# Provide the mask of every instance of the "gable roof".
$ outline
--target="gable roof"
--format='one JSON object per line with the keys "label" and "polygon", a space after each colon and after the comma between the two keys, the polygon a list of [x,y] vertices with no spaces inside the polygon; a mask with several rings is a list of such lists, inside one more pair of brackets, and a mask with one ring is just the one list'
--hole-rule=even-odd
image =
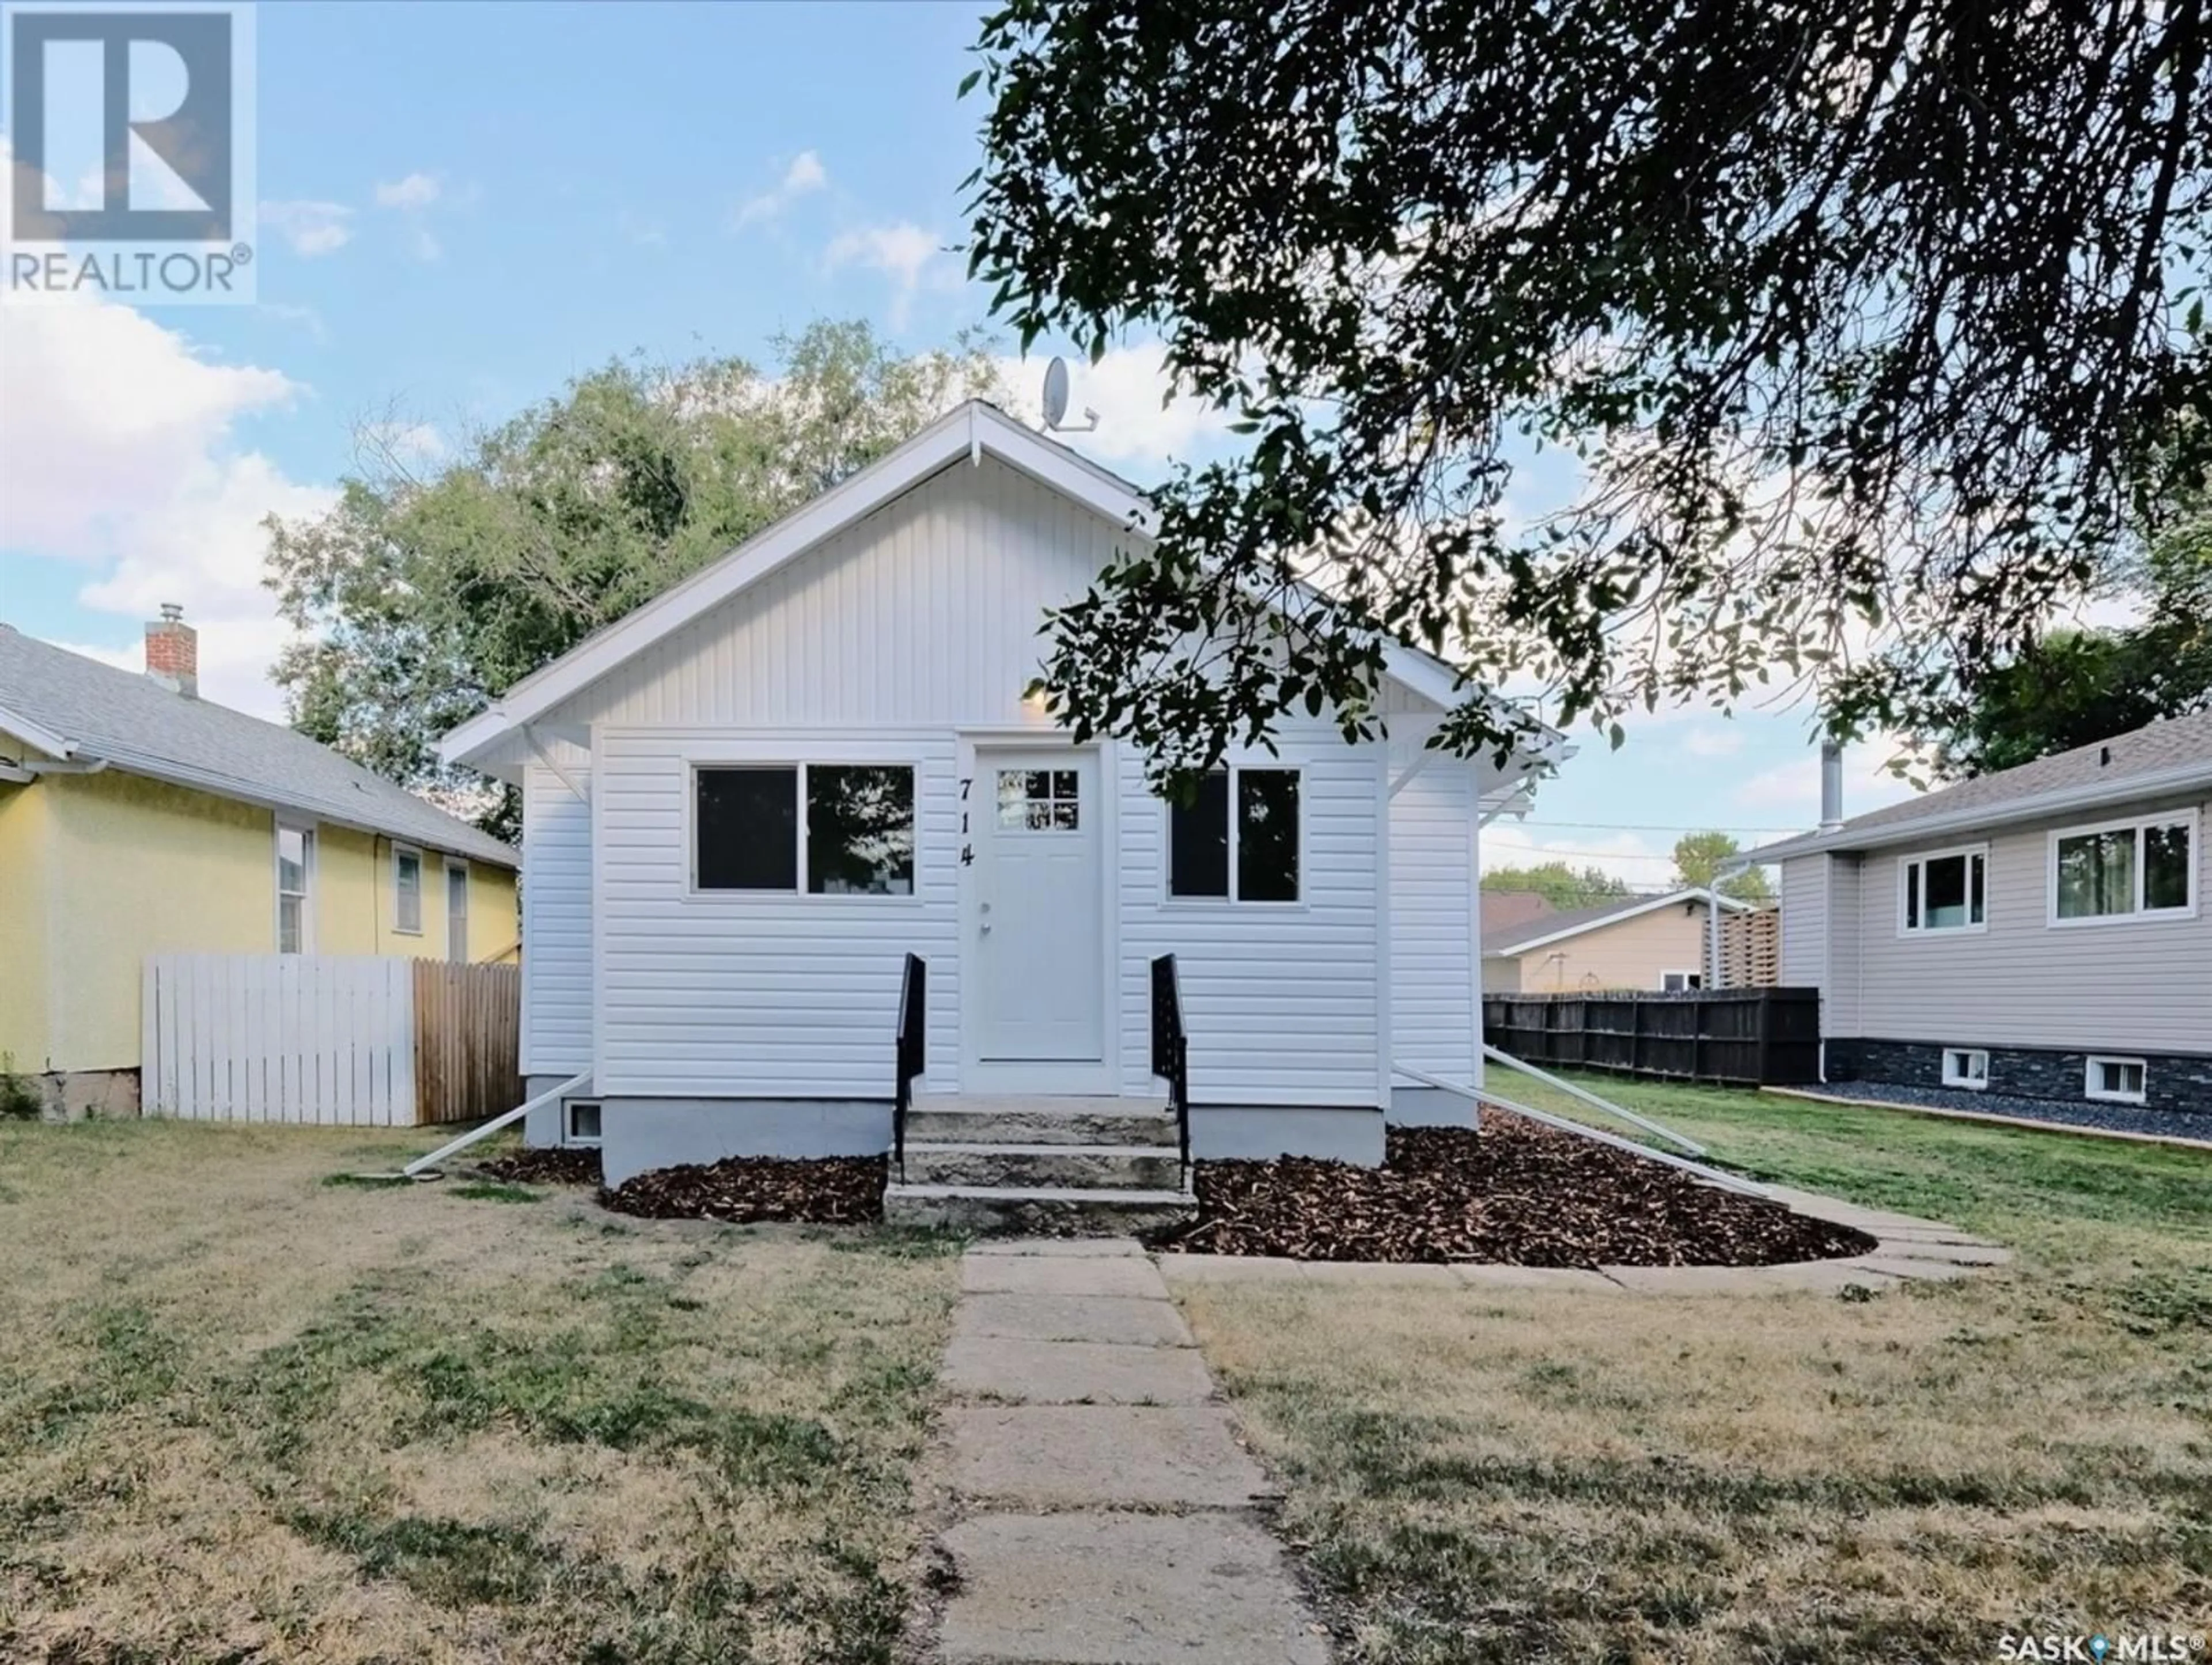
{"label": "gable roof", "polygon": [[520,865],[514,849],[294,730],[172,690],[148,678],[32,638],[0,623],[0,731],[58,759],[104,763],[132,774],[361,829],[510,868]]}
{"label": "gable roof", "polygon": [[[1486,956],[1514,956],[1674,905],[1713,902],[1713,894],[1703,887],[1687,887],[1656,897],[1628,897],[1577,909],[1551,912],[1484,933],[1481,952]],[[1723,913],[1749,911],[1753,904],[1726,896],[1717,898]]]}
{"label": "gable roof", "polygon": [[1974,827],[1994,826],[2134,799],[2212,787],[2212,709],[2191,715],[2162,720],[2125,733],[1953,786],[1848,819],[1838,829],[1778,842],[1748,853],[1752,860],[1771,861],[1822,851],[1870,848]]}
{"label": "gable roof", "polygon": [[[453,729],[439,742],[440,755],[447,763],[483,765],[505,739],[630,659],[818,546],[825,540],[957,462],[990,456],[1143,538],[1154,524],[1148,500],[1140,489],[981,400],[969,400],[889,453],[516,684],[485,711]],[[1385,647],[1385,669],[1391,680],[1448,709],[1465,696],[1455,671],[1441,659],[1401,643]]]}

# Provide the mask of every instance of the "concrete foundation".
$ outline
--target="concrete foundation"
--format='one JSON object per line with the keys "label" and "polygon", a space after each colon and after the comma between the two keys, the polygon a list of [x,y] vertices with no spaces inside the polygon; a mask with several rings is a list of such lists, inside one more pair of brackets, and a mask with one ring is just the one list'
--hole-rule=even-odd
{"label": "concrete foundation", "polygon": [[1191,1114],[1192,1154],[1195,1160],[1270,1160],[1285,1154],[1339,1160],[1362,1165],[1379,1165],[1384,1158],[1385,1115],[1373,1108],[1249,1106],[1194,1106]]}
{"label": "concrete foundation", "polygon": [[601,1154],[605,1182],[611,1187],[645,1171],[677,1165],[711,1164],[731,1157],[817,1158],[882,1154],[892,1145],[892,1109],[889,1101],[648,1099],[603,1097]]}
{"label": "concrete foundation", "polygon": [[1395,1085],[1387,1120],[1393,1126],[1434,1126],[1470,1127],[1476,1126],[1475,1104],[1466,1097],[1438,1089],[1415,1085]]}
{"label": "concrete foundation", "polygon": [[93,1071],[14,1072],[0,1085],[12,1109],[14,1101],[35,1103],[40,1119],[50,1121],[73,1121],[93,1118],[135,1118],[141,1114],[140,1071],[131,1068]]}

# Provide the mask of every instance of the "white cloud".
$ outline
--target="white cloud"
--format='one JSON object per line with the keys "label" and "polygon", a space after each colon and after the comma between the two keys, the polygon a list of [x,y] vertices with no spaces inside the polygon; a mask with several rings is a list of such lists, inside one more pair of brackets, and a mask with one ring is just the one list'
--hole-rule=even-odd
{"label": "white cloud", "polygon": [[376,183],[374,194],[378,205],[384,208],[412,210],[422,209],[439,200],[442,193],[441,183],[435,175],[416,171],[396,181]]}
{"label": "white cloud", "polygon": [[[1065,442],[1103,462],[1159,464],[1188,458],[1192,452],[1225,435],[1231,416],[1197,398],[1177,394],[1165,368],[1164,349],[1157,341],[1111,349],[1095,364],[1079,357],[1069,361],[1071,419],[1086,408],[1097,411],[1100,423],[1093,433],[1064,434]],[[1042,389],[1045,362],[1002,356],[996,366],[1001,383],[1011,391],[1012,412],[1033,425],[1042,426]]]}
{"label": "white cloud", "polygon": [[416,226],[414,230],[410,246],[411,251],[418,259],[427,262],[434,262],[442,257],[442,246],[437,238],[427,227]]}
{"label": "white cloud", "polygon": [[203,681],[210,696],[269,714],[279,706],[264,673],[284,635],[270,594],[261,587],[264,516],[318,513],[335,499],[331,489],[291,480],[266,456],[235,443],[234,426],[243,418],[288,407],[303,390],[276,370],[210,362],[185,337],[119,305],[92,300],[0,310],[0,362],[8,365],[9,398],[0,401],[0,548],[84,568],[83,605],[127,617],[111,651],[137,666],[137,626],[164,602],[179,603],[202,633]]}
{"label": "white cloud", "polygon": [[[1818,744],[1808,741],[1800,759],[1747,777],[1729,795],[1733,804],[1760,812],[1760,817],[1811,829],[1819,823],[1820,806],[1820,766]],[[1889,772],[1887,765],[1903,750],[1900,738],[1884,732],[1845,748],[1844,757],[1844,814],[1848,817],[1919,795],[1911,783]]]}
{"label": "white cloud", "polygon": [[830,272],[852,265],[883,273],[891,279],[895,287],[889,321],[895,331],[905,328],[913,297],[926,283],[933,289],[957,289],[960,280],[957,266],[945,256],[942,238],[908,221],[848,230],[834,238],[824,251],[823,265]]}
{"label": "white cloud", "polygon": [[1682,751],[1693,757],[1712,759],[1733,756],[1741,750],[1746,741],[1742,729],[1729,726],[1715,724],[1690,728],[1682,737],[1680,745]]}
{"label": "white cloud", "polygon": [[260,204],[261,218],[279,231],[293,251],[307,258],[332,253],[351,240],[353,209],[343,204],[323,201],[271,202]]}
{"label": "white cloud", "polygon": [[408,466],[440,462],[449,455],[451,448],[441,432],[432,423],[392,420],[370,423],[361,434],[362,441],[369,449],[387,453],[394,459]]}
{"label": "white cloud", "polygon": [[1674,872],[1671,846],[1656,849],[1639,834],[1584,830],[1549,841],[1503,817],[1480,829],[1480,867],[1485,873],[1505,866],[1529,866],[1553,860],[1564,861],[1577,871],[1590,866],[1641,888],[1655,889],[1667,884]]}
{"label": "white cloud", "polygon": [[740,230],[753,223],[774,220],[799,198],[825,188],[829,176],[816,151],[810,149],[800,152],[789,164],[775,187],[751,197],[738,208],[733,228]]}

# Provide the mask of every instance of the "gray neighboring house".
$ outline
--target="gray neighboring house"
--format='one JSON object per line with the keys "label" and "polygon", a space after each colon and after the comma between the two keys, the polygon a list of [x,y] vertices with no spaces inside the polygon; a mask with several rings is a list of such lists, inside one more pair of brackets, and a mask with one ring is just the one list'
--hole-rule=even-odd
{"label": "gray neighboring house", "polygon": [[1782,868],[1782,981],[1820,989],[1826,1078],[2202,1112],[2212,1109],[2212,919],[2205,915],[2204,811],[2212,796],[2212,712],[2168,720],[1846,820],[1837,819],[1832,770],[1823,828],[1749,853]]}

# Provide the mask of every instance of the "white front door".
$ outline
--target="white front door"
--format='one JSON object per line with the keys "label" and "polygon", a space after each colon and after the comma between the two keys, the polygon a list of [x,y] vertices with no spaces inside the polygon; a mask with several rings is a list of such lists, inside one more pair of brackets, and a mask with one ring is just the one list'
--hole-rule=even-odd
{"label": "white front door", "polygon": [[1106,1029],[1102,875],[1106,846],[1097,753],[1059,748],[1037,751],[979,750],[971,823],[975,828],[978,878],[969,927],[977,1006],[975,1035],[980,1064],[1102,1064]]}

